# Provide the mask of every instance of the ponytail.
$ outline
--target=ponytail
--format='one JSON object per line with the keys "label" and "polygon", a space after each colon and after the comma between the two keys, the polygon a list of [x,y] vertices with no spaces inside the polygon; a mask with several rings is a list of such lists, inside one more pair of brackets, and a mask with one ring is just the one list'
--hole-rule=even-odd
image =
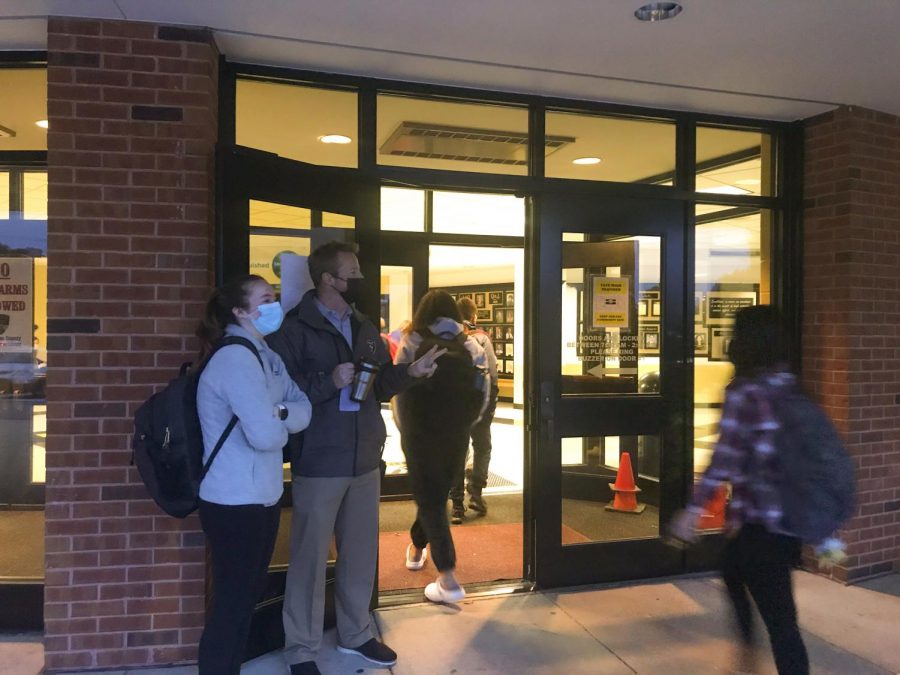
{"label": "ponytail", "polygon": [[214,291],[207,303],[204,315],[196,330],[196,335],[203,341],[201,352],[204,355],[210,351],[213,345],[222,338],[228,324],[237,323],[237,319],[233,312],[233,308],[247,309],[247,302],[252,285],[259,281],[265,281],[262,277],[252,274],[245,274],[232,279]]}

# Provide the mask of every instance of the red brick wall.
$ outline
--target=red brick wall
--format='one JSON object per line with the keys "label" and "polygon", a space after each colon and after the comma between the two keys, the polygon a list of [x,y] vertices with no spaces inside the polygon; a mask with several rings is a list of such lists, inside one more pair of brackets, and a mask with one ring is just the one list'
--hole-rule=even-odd
{"label": "red brick wall", "polygon": [[845,107],[807,121],[805,126],[804,283],[804,379],[845,434],[858,471],[859,511],[845,531],[851,558],[833,575],[845,582],[900,568],[900,118],[866,109]]}
{"label": "red brick wall", "polygon": [[45,648],[47,672],[194,660],[204,609],[204,544],[196,516],[182,522],[164,515],[150,502],[130,461],[131,417],[137,405],[174,374],[180,364],[197,351],[192,334],[212,279],[210,267],[214,149],[217,125],[217,52],[207,32],[140,23],[52,18],[48,26],[49,301],[48,305],[49,353],[46,524]]}

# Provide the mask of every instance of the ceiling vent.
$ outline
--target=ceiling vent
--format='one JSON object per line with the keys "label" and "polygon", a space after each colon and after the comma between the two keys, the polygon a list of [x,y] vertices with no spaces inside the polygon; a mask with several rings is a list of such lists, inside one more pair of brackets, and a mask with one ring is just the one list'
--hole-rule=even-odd
{"label": "ceiling vent", "polygon": [[12,138],[16,136],[16,132],[13,130],[0,125],[0,138]]}
{"label": "ceiling vent", "polygon": [[[523,133],[484,129],[437,125],[426,123],[403,121],[380,148],[381,154],[396,156],[520,166],[527,166],[528,134]],[[548,155],[574,141],[574,137],[546,136],[545,147]]]}

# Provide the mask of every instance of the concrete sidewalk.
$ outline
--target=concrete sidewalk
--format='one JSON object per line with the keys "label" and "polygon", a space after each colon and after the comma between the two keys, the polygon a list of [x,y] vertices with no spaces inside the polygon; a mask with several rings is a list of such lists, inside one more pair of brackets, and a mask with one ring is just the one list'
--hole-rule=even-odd
{"label": "concrete sidewalk", "polygon": [[[392,670],[368,668],[362,659],[335,652],[333,630],[327,634],[319,665],[325,675],[390,672],[396,675],[543,673],[592,674],[698,674],[727,672],[732,645],[728,610],[721,584],[714,576],[610,587],[592,587],[569,591],[496,596],[467,600],[458,606],[414,605],[377,611],[376,620],[383,637],[401,656]],[[864,587],[846,587],[808,573],[797,572],[795,578],[801,622],[814,673],[830,674],[881,675],[900,673],[900,574],[877,580]],[[14,652],[13,643],[0,641],[0,671],[6,675],[34,675],[40,671],[40,662],[32,660],[15,665],[5,654]],[[245,675],[285,675],[288,671],[280,654],[271,654],[244,665]],[[188,675],[196,673],[195,666],[166,669],[116,671],[115,675]],[[764,652],[765,673],[775,673],[767,648]]]}

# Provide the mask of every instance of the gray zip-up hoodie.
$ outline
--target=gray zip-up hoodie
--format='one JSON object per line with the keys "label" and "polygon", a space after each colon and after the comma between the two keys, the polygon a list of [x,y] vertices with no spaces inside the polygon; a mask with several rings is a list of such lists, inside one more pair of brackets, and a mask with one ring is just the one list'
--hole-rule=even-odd
{"label": "gray zip-up hoodie", "polygon": [[[281,358],[242,326],[231,324],[226,327],[226,335],[246,338],[256,346],[264,365],[264,370],[250,349],[242,345],[229,345],[218,350],[212,357],[202,373],[198,385],[197,404],[204,442],[204,463],[208,458],[234,413],[239,420],[218,453],[200,487],[200,497],[205,501],[227,505],[260,504],[271,506],[280,500],[283,485],[282,448],[287,443],[288,434],[304,430],[310,422],[311,406],[306,396],[290,378]],[[287,419],[282,421],[275,414],[275,406],[280,403],[288,409]]]}
{"label": "gray zip-up hoodie", "polygon": [[[488,358],[485,350],[473,335],[467,335],[463,345],[472,357],[473,365],[488,370],[488,377],[484,378],[483,389],[483,398],[478,420],[486,408],[491,394],[492,380],[490,376]],[[415,332],[404,334],[393,361],[397,364],[411,363],[414,359],[419,347],[423,340],[422,336]],[[438,317],[428,328],[436,335],[444,339],[451,340],[463,332],[463,325],[450,318],[446,317]],[[402,424],[399,413],[395,412],[395,421],[400,428]],[[440,367],[440,360],[437,361],[438,367]],[[496,357],[494,363],[496,368]]]}

